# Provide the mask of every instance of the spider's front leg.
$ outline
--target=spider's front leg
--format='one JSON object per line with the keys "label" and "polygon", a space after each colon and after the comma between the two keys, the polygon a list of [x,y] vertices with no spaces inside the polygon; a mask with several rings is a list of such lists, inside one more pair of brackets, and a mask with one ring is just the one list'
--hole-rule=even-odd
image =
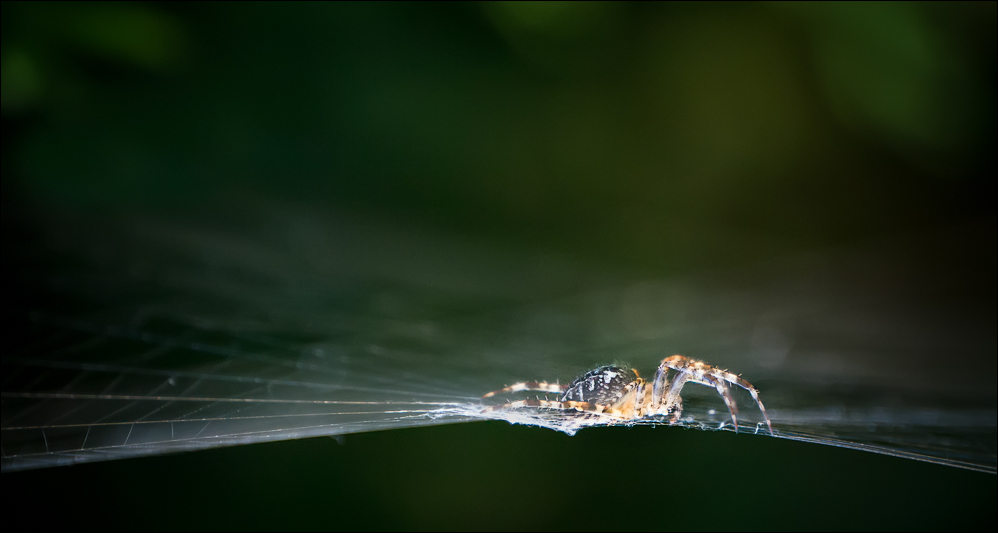
{"label": "spider's front leg", "polygon": [[[663,360],[658,369],[653,386],[653,401],[664,410],[672,409],[674,420],[678,420],[682,410],[680,393],[684,384],[689,381],[712,387],[717,390],[728,408],[736,433],[739,429],[737,420],[738,410],[728,385],[730,383],[745,389],[750,393],[760,409],[771,434],[773,434],[772,426],[765,409],[758,395],[758,391],[749,382],[734,374],[711,366],[705,362],[678,355],[674,355]],[[670,383],[667,374],[670,369],[677,373]]]}

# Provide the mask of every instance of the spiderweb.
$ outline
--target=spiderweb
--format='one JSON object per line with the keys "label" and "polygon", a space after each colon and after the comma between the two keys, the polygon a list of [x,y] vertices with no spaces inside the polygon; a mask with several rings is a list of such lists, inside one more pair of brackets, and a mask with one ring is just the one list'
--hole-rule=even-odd
{"label": "spiderweb", "polygon": [[[518,396],[481,399],[482,394],[521,380],[568,380],[601,362],[626,361],[649,376],[662,358],[678,352],[743,375],[759,389],[778,437],[860,449],[995,473],[996,467],[995,319],[993,306],[975,307],[952,295],[964,290],[952,270],[905,260],[903,244],[894,250],[826,252],[738,270],[650,280],[557,259],[539,251],[507,249],[367,219],[270,209],[236,221],[156,219],[132,216],[97,221],[52,216],[24,253],[18,282],[31,289],[31,300],[5,302],[3,319],[13,326],[2,361],[2,469],[8,471],[265,441],[491,419],[546,427],[567,433],[614,422],[598,417],[540,409],[483,409]],[[733,427],[723,402],[713,390],[689,383],[684,390],[683,426],[769,435],[749,394],[735,389],[740,427]],[[664,418],[615,423],[669,425]]]}

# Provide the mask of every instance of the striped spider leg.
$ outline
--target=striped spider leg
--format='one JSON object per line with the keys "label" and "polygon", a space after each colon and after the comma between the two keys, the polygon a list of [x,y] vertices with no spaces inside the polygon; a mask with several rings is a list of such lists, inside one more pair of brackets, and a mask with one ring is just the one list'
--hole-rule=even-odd
{"label": "striped spider leg", "polygon": [[558,383],[538,382],[519,382],[499,390],[490,392],[482,396],[482,398],[488,398],[500,394],[512,393],[524,391],[533,391],[563,394],[567,389],[569,385],[562,385]]}
{"label": "striped spider leg", "polygon": [[[674,420],[678,420],[683,408],[680,395],[683,385],[687,382],[692,382],[715,388],[727,405],[736,433],[738,430],[737,416],[738,409],[727,384],[734,384],[748,391],[756,402],[764,418],[770,433],[773,434],[772,424],[760,399],[756,388],[750,383],[739,376],[712,366],[704,362],[679,355],[675,355],[662,360],[653,383],[652,404],[664,410],[671,410]],[[667,375],[670,369],[675,371],[676,375],[670,382]]]}

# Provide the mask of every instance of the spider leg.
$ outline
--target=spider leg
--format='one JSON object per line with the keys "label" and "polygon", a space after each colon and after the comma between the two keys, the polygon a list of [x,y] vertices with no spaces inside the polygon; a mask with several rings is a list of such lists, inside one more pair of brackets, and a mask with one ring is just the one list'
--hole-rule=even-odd
{"label": "spider leg", "polygon": [[739,431],[737,419],[738,409],[729,389],[723,381],[710,374],[698,374],[688,368],[676,368],[672,366],[666,367],[677,371],[678,375],[674,377],[663,397],[666,410],[672,409],[672,420],[677,422],[681,414],[681,390],[687,381],[697,383],[715,388],[725,403],[729,411],[735,431]]}
{"label": "spider leg", "polygon": [[683,386],[690,377],[686,371],[677,370],[677,374],[670,383],[668,380],[666,368],[660,367],[658,371],[653,385],[652,402],[661,414],[671,414],[670,418],[673,423],[678,422],[681,416],[682,408],[682,403],[679,394]]}
{"label": "spider leg", "polygon": [[757,389],[749,382],[734,374],[716,369],[712,369],[717,372],[719,378],[734,384],[748,391],[758,406],[763,416],[771,435],[773,434],[772,425],[765,408],[759,397]]}
{"label": "spider leg", "polygon": [[505,404],[489,406],[482,411],[485,412],[491,412],[524,408],[537,408],[569,411],[590,412],[602,414],[606,408],[602,405],[588,402],[583,402],[569,401],[565,402],[536,399],[526,399],[510,402]]}
{"label": "spider leg", "polygon": [[[751,395],[760,409],[771,434],[773,434],[772,426],[765,408],[758,395],[758,391],[747,381],[736,375],[726,371],[715,368],[704,362],[678,355],[674,355],[663,360],[659,367],[654,386],[656,400],[665,399],[665,407],[670,407],[678,396],[685,382],[690,381],[715,388],[721,396],[729,410],[736,433],[738,429],[737,420],[738,410],[727,383],[731,383],[747,390]],[[661,389],[668,381],[666,375],[668,369],[675,370],[678,374],[673,380],[664,394],[660,395]]]}
{"label": "spider leg", "polygon": [[556,383],[542,382],[519,382],[499,390],[490,392],[482,396],[482,398],[488,398],[500,394],[511,393],[525,391],[530,391],[556,393],[560,394],[567,390],[568,386]]}
{"label": "spider leg", "polygon": [[731,417],[735,432],[738,433],[738,424],[737,420],[738,410],[736,403],[731,394],[729,387],[721,380],[712,375],[705,375],[703,384],[712,385],[718,392],[724,401],[729,411]]}

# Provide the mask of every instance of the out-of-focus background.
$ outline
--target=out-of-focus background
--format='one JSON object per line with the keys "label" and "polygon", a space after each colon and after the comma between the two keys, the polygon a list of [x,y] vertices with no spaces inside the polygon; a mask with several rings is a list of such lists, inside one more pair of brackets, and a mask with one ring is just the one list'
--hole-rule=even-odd
{"label": "out-of-focus background", "polygon": [[[650,279],[732,268],[801,253],[900,240],[915,244],[911,260],[918,263],[918,241],[958,235],[948,246],[975,260],[974,288],[955,300],[995,314],[996,3],[653,4],[536,2],[520,4],[2,4],[2,243],[4,271],[29,269],[17,258],[64,213],[95,218],[142,213],[178,220],[236,216],[260,205],[364,217],[498,247],[523,249],[592,267]],[[993,476],[820,446],[688,431],[588,430],[575,437],[494,422],[349,436],[343,448],[328,438],[4,475],[4,498],[38,525],[61,523],[83,528],[441,528],[486,527],[569,529],[606,528],[993,528],[996,496]],[[5,275],[4,316],[32,307],[37,296]]]}

